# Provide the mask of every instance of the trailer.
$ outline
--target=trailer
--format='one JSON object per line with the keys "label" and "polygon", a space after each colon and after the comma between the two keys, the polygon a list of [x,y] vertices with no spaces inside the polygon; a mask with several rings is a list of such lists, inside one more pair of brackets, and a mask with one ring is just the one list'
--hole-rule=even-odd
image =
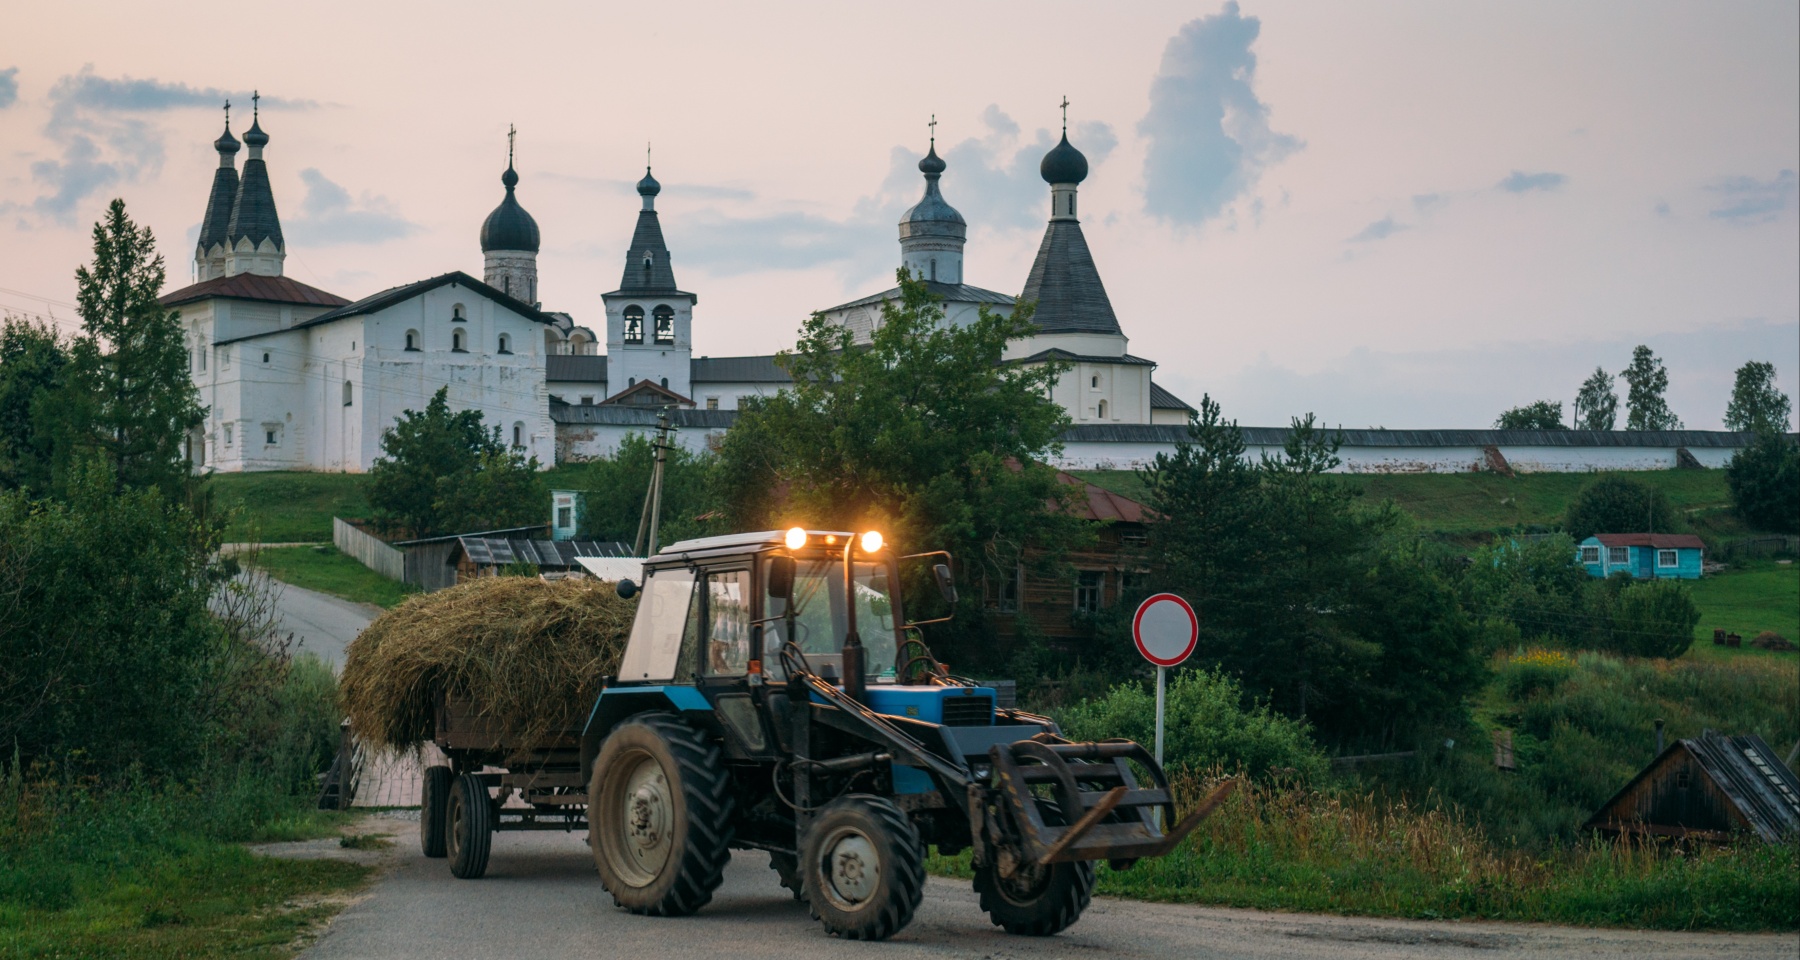
{"label": "trailer", "polygon": [[587,832],[587,791],[582,769],[581,730],[556,731],[529,747],[505,743],[499,735],[500,725],[484,713],[477,701],[440,692],[436,698],[433,741],[449,762],[424,768],[421,797],[421,849],[426,857],[448,859],[453,876],[471,880],[485,875],[494,833],[505,831],[556,830]]}

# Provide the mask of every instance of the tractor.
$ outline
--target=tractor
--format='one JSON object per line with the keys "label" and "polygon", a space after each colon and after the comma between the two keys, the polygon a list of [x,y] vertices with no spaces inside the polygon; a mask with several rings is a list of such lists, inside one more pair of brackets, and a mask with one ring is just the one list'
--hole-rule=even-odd
{"label": "tractor", "polygon": [[970,849],[980,904],[993,923],[1014,934],[1048,936],[1073,925],[1091,900],[1097,859],[1119,869],[1171,850],[1226,796],[1228,781],[1179,821],[1165,774],[1145,748],[1131,741],[1069,742],[1050,718],[996,706],[996,690],[950,674],[923,643],[919,622],[908,621],[899,588],[903,563],[952,607],[957,600],[949,553],[896,556],[879,534],[797,529],[707,537],[675,543],[645,562],[643,583],[618,582],[621,596],[642,595],[617,676],[608,678],[580,737],[589,842],[602,883],[618,905],[636,914],[687,915],[709,903],[733,849],[766,851],[774,872],[830,934],[849,939],[883,940],[906,927],[922,899],[927,845],[947,854]]}

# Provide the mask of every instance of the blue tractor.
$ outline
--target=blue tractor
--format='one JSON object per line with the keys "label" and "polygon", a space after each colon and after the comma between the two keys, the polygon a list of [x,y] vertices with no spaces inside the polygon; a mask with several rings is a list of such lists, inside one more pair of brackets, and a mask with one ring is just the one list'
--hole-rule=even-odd
{"label": "blue tractor", "polygon": [[618,905],[634,913],[670,916],[692,913],[710,901],[733,849],[766,850],[781,881],[832,934],[851,939],[884,940],[909,924],[922,897],[927,844],[947,853],[971,849],[981,906],[994,923],[1017,935],[1053,935],[1074,923],[1091,900],[1097,859],[1119,867],[1170,851],[1222,799],[1225,786],[1178,822],[1164,772],[1143,747],[1127,740],[1070,743],[1049,718],[997,707],[995,690],[948,674],[919,639],[918,623],[908,622],[898,586],[902,561],[923,562],[951,605],[956,594],[946,553],[896,557],[879,534],[795,529],[701,538],[673,544],[645,563],[643,583],[620,582],[620,594],[642,596],[617,677],[608,678],[580,738],[589,841],[600,877]]}

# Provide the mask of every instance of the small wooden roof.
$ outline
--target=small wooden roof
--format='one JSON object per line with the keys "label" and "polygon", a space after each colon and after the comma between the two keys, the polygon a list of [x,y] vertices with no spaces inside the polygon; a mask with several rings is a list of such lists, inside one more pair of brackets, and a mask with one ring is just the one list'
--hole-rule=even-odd
{"label": "small wooden roof", "polygon": [[1704,549],[1704,543],[1700,537],[1689,534],[1630,533],[1626,534],[1596,534],[1592,538],[1604,546],[1612,547],[1627,546],[1649,547],[1668,549]]}
{"label": "small wooden roof", "polygon": [[1708,730],[1700,738],[1679,740],[1669,746],[1607,802],[1583,825],[1583,829],[1631,830],[1634,818],[1625,810],[1630,798],[1645,781],[1657,775],[1670,761],[1684,751],[1691,756],[1730,803],[1735,816],[1767,842],[1774,843],[1800,831],[1800,780],[1758,735],[1724,736]]}

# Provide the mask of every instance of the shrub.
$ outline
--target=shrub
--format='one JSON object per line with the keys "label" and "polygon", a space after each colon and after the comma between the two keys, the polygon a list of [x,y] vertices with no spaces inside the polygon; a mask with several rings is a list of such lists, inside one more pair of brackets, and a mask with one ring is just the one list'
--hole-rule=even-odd
{"label": "shrub", "polygon": [[1587,484],[1570,503],[1565,513],[1564,529],[1577,542],[1598,533],[1655,532],[1679,532],[1680,520],[1666,494],[1660,489],[1620,475],[1605,475]]}
{"label": "shrub", "polygon": [[1524,638],[1533,639],[1550,635],[1570,638],[1572,625],[1585,623],[1586,594],[1592,579],[1578,561],[1574,539],[1560,534],[1539,540],[1498,542],[1476,551],[1462,581],[1462,595],[1469,608],[1480,617],[1501,618],[1514,625]]}
{"label": "shrub", "polygon": [[[1191,669],[1176,672],[1168,681],[1165,723],[1165,766],[1194,770],[1239,769],[1258,779],[1275,776],[1317,779],[1325,773],[1328,763],[1311,738],[1307,724],[1274,713],[1265,702],[1247,706],[1239,684],[1222,673]],[[1103,696],[1063,710],[1055,716],[1068,736],[1079,741],[1124,737],[1148,746],[1154,743],[1155,694],[1140,684],[1120,684]]]}
{"label": "shrub", "polygon": [[1659,580],[1631,584],[1618,591],[1611,606],[1609,647],[1616,652],[1643,657],[1666,658],[1680,657],[1691,645],[1694,628],[1702,617],[1687,586],[1673,580]]}
{"label": "shrub", "polygon": [[1726,467],[1726,479],[1734,508],[1742,519],[1759,528],[1782,532],[1800,532],[1800,443],[1778,432],[1763,432],[1751,445],[1737,452]]}

